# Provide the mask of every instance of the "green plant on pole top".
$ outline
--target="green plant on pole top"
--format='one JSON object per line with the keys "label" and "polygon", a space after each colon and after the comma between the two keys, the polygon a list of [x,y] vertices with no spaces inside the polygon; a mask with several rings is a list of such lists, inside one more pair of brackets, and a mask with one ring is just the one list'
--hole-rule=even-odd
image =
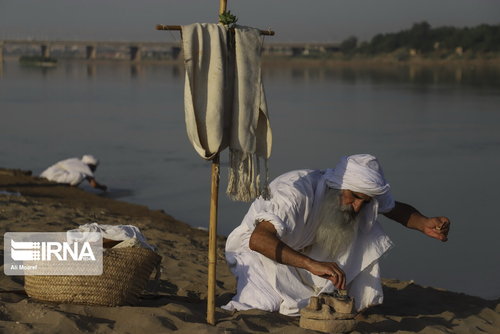
{"label": "green plant on pole top", "polygon": [[224,11],[223,13],[219,15],[219,22],[225,25],[233,25],[237,22],[238,18],[234,15],[232,15],[230,11]]}

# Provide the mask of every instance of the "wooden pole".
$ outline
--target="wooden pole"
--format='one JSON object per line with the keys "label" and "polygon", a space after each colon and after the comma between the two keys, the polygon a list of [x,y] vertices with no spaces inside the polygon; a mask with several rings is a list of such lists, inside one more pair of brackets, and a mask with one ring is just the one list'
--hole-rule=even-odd
{"label": "wooden pole", "polygon": [[[212,161],[211,172],[211,193],[210,210],[209,233],[208,267],[207,311],[207,324],[215,325],[216,321],[215,316],[215,288],[216,284],[217,240],[217,225],[218,203],[219,182],[220,174],[219,169],[220,165],[219,160],[219,154],[217,154]],[[227,8],[227,0],[220,0],[219,15],[225,12]]]}
{"label": "wooden pole", "polygon": [[219,178],[220,174],[219,169],[220,165],[219,160],[219,154],[217,154],[212,161],[211,172],[211,192],[210,211],[209,234],[208,266],[208,280],[207,303],[207,323],[215,326],[215,287],[216,283],[217,243],[217,226],[218,204]]}
{"label": "wooden pole", "polygon": [[227,9],[227,0],[220,0],[219,13],[219,14],[223,14]]}
{"label": "wooden pole", "polygon": [[[218,203],[219,181],[220,177],[219,166],[220,168],[219,158],[219,154],[217,154],[212,161],[211,172],[211,193],[210,210],[209,233],[208,267],[207,311],[207,324],[215,325],[216,321],[215,316],[215,288],[216,284],[217,242],[217,225]],[[227,8],[227,0],[220,0],[219,15],[225,12]]]}

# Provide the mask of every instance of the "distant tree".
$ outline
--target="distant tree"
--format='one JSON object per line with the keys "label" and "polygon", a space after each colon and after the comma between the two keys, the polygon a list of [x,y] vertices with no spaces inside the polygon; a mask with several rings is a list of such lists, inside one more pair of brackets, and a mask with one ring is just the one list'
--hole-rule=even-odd
{"label": "distant tree", "polygon": [[425,21],[414,24],[412,28],[410,29],[409,34],[409,45],[410,47],[419,51],[425,53],[429,52],[433,50],[434,41],[432,37],[433,37],[431,31],[431,27],[429,23]]}
{"label": "distant tree", "polygon": [[370,43],[366,42],[368,41],[363,41],[358,47],[356,50],[356,52],[358,52],[362,54],[370,54]]}
{"label": "distant tree", "polygon": [[497,26],[492,26],[491,25],[489,34],[487,36],[486,41],[487,47],[488,49],[484,51],[489,51],[493,52],[496,51],[500,51],[500,25],[495,25]]}
{"label": "distant tree", "polygon": [[438,42],[441,49],[453,50],[457,47],[461,46],[462,33],[461,29],[458,29],[454,27],[441,27],[439,28],[433,29],[433,34],[435,42]]}
{"label": "distant tree", "polygon": [[356,37],[350,37],[341,43],[341,50],[345,52],[358,52],[363,54],[372,55],[383,53],[390,53],[397,50],[408,49],[414,49],[423,54],[435,51],[436,49],[454,52],[458,46],[466,50],[481,52],[496,52],[500,51],[500,25],[491,25],[483,24],[472,28],[466,27],[462,28],[450,27],[446,27],[432,28],[428,22],[424,21],[419,23],[415,23],[411,28],[396,33],[378,34],[373,37],[369,42],[363,42],[358,44]]}
{"label": "distant tree", "polygon": [[394,51],[401,47],[401,44],[400,39],[398,34],[388,34],[384,35],[379,44],[377,49],[381,52],[385,53],[389,53]]}
{"label": "distant tree", "polygon": [[344,40],[340,45],[340,50],[344,53],[350,53],[355,50],[357,46],[358,40],[355,36],[350,36],[350,37]]}
{"label": "distant tree", "polygon": [[465,49],[474,50],[474,51],[485,52],[498,51],[500,39],[498,35],[500,31],[499,25],[495,26],[491,26],[484,24],[468,29],[466,34],[464,34],[463,45]]}
{"label": "distant tree", "polygon": [[375,54],[384,52],[383,44],[385,39],[385,35],[383,34],[376,34],[372,39],[369,44],[368,50],[370,54]]}

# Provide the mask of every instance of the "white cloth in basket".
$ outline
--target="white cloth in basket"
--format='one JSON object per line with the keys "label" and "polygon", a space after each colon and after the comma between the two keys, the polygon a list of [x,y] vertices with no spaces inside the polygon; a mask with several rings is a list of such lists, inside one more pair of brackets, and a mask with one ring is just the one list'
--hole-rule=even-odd
{"label": "white cloth in basket", "polygon": [[134,246],[134,245],[156,251],[157,248],[147,243],[146,239],[137,227],[132,225],[102,225],[95,223],[88,224],[82,225],[77,229],[71,230],[67,232],[68,242],[77,241],[81,242],[84,241],[94,241],[87,239],[92,235],[84,232],[100,232],[103,238],[118,241],[127,241],[126,246]]}

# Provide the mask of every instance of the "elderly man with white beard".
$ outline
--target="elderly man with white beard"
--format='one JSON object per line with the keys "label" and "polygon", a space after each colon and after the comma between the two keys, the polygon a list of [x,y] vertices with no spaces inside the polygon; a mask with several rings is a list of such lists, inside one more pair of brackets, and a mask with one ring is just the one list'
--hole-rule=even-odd
{"label": "elderly man with white beard", "polygon": [[286,315],[298,315],[301,308],[307,305],[310,297],[325,292],[332,292],[336,289],[347,289],[350,296],[354,298],[356,310],[361,310],[383,302],[383,294],[378,261],[382,255],[392,247],[392,243],[376,219],[379,213],[411,229],[417,230],[430,237],[446,242],[451,221],[445,217],[426,217],[410,205],[394,201],[378,160],[370,154],[359,154],[342,158],[334,169],[293,171],[280,176],[270,183],[271,198],[267,200],[260,197],[253,202],[242,223],[229,235],[226,245],[226,258],[231,270],[237,279],[237,293],[229,303],[222,308],[229,310],[244,310],[254,308],[269,311],[277,311]]}

